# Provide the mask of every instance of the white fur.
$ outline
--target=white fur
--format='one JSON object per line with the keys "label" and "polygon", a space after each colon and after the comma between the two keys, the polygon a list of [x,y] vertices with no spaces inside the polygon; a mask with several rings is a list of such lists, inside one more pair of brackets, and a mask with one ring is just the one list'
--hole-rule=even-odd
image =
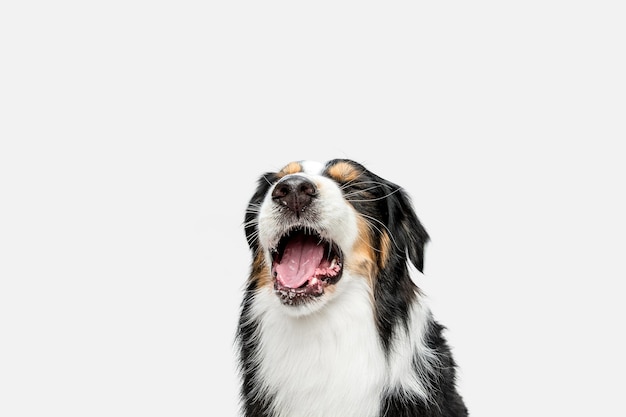
{"label": "white fur", "polygon": [[321,174],[324,168],[324,164],[321,163],[317,161],[301,161],[300,163],[302,167],[303,171],[309,174]]}
{"label": "white fur", "polygon": [[344,275],[337,288],[338,295],[321,310],[309,315],[296,317],[285,313],[288,306],[282,305],[272,290],[263,290],[256,295],[252,314],[260,319],[259,354],[256,360],[259,372],[258,386],[263,390],[259,395],[268,394],[275,396],[275,411],[278,417],[317,417],[321,416],[366,417],[378,415],[381,396],[386,382],[386,361],[374,322],[369,290],[365,280]]}
{"label": "white fur", "polygon": [[[409,323],[410,332],[400,325],[396,329],[396,333],[392,345],[392,351],[389,357],[388,367],[389,377],[389,386],[410,393],[415,393],[428,402],[431,387],[426,384],[428,374],[433,373],[435,367],[440,366],[440,362],[435,351],[426,346],[424,338],[427,327],[432,319],[431,311],[423,304],[424,300],[419,299],[413,305],[410,312]],[[412,362],[416,354],[419,359],[417,363]]]}

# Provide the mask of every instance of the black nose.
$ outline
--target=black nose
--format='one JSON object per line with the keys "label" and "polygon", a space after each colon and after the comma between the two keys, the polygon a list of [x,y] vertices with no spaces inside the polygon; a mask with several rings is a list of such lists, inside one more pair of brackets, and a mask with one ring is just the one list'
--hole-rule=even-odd
{"label": "black nose", "polygon": [[292,211],[297,214],[303,211],[310,205],[312,200],[317,194],[317,189],[314,183],[303,177],[299,176],[290,176],[278,182],[275,187],[272,193],[272,198],[278,203],[287,207]]}

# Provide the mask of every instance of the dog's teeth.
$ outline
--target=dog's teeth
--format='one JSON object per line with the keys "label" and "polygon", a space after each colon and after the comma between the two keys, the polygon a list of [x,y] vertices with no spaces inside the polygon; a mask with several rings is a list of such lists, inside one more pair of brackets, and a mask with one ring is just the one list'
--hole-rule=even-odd
{"label": "dog's teeth", "polygon": [[313,285],[314,285],[318,284],[319,280],[315,277],[311,280],[310,284]]}
{"label": "dog's teeth", "polygon": [[337,263],[337,259],[335,258],[334,257],[331,263],[329,268],[331,269],[336,267]]}

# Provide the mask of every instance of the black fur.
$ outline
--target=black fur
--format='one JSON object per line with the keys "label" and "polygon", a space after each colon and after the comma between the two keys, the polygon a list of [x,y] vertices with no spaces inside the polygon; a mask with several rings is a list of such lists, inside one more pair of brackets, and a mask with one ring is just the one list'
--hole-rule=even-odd
{"label": "black fur", "polygon": [[441,361],[439,375],[429,377],[428,384],[431,388],[432,402],[427,404],[417,397],[407,398],[407,394],[395,392],[386,396],[383,401],[381,417],[450,417],[467,416],[468,412],[461,397],[457,392],[455,386],[455,370],[456,366],[447,343],[441,334],[445,328],[436,322],[432,322],[427,334],[427,345],[438,352]]}
{"label": "black fur", "polygon": [[256,221],[257,211],[269,189],[277,179],[277,174],[269,172],[261,176],[258,180],[257,188],[254,194],[250,200],[245,214],[244,223],[244,229],[247,241],[250,248],[255,254],[258,247],[255,237],[258,231],[258,222]]}

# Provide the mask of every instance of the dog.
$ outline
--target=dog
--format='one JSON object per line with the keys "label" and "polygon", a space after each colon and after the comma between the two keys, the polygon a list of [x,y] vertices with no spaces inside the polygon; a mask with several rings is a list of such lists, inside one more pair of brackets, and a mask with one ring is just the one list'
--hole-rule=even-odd
{"label": "dog", "polygon": [[434,319],[419,289],[412,280],[409,263],[422,272],[424,249],[429,237],[415,213],[409,196],[403,188],[374,174],[359,163],[348,159],[335,159],[323,164],[309,161],[291,162],[280,171],[263,174],[245,212],[244,229],[252,257],[249,277],[245,285],[236,336],[240,380],[241,414],[246,417],[369,417],[466,416],[468,411],[456,386],[456,364],[442,332],[446,329]]}

